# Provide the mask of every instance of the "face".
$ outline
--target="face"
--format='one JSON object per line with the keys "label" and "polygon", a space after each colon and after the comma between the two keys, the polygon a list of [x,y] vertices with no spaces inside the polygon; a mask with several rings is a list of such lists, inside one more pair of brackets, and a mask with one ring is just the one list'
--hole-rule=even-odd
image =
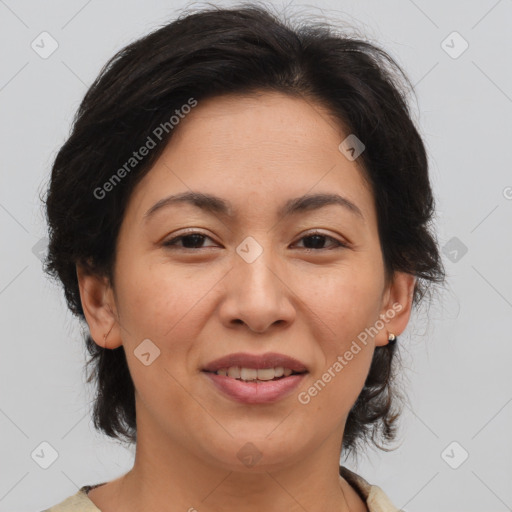
{"label": "face", "polygon": [[[249,442],[264,456],[260,464],[263,471],[309,457],[327,440],[339,447],[347,415],[365,383],[375,346],[387,344],[389,331],[399,334],[407,324],[413,280],[399,275],[390,285],[386,284],[373,195],[362,176],[357,160],[350,162],[338,148],[346,136],[324,110],[310,102],[274,93],[249,97],[226,96],[201,102],[175,127],[176,131],[161,157],[132,193],[118,237],[114,284],[96,310],[82,293],[86,314],[93,338],[110,349],[123,343],[136,390],[138,436],[150,435],[171,446],[179,446],[199,459],[241,471],[240,449]],[[271,352],[293,357],[308,367],[295,388],[279,398],[266,403],[243,403],[220,391],[203,369],[216,358],[239,352],[259,355]],[[149,211],[165,197],[190,192],[215,196],[227,204],[227,210],[202,208],[188,201],[174,201]],[[283,210],[293,199],[316,194],[340,195],[346,202],[309,202],[309,207]],[[81,286],[96,286],[81,276]],[[117,321],[105,313],[107,302]],[[102,343],[103,335],[110,330],[106,344]]]}

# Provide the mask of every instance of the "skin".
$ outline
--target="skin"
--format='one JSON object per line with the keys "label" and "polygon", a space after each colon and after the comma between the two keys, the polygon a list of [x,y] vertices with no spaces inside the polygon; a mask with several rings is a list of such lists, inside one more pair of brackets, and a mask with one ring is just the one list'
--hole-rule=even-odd
{"label": "skin", "polygon": [[[386,283],[373,196],[362,176],[358,162],[348,160],[337,147],[347,135],[318,104],[276,93],[262,93],[257,95],[217,97],[200,103],[181,121],[160,159],[132,192],[119,235],[113,286],[102,276],[88,275],[77,266],[83,308],[94,341],[109,350],[123,345],[135,387],[138,441],[134,466],[130,472],[89,492],[89,498],[104,512],[146,510],[248,511],[277,510],[318,512],[326,510],[363,511],[368,508],[337,471],[347,415],[364,385],[375,347],[387,344],[389,332],[398,336],[406,328],[411,311],[414,276],[396,272],[391,283]],[[260,354],[271,350],[298,358],[308,366],[309,373],[296,391],[276,403],[251,405],[237,403],[220,394],[199,370],[211,360],[236,351]],[[358,335],[390,310],[395,302],[403,307],[385,325],[324,388],[306,406],[297,400],[298,393],[308,389],[351,345]],[[205,212],[187,203],[164,208],[144,223],[143,214],[161,198],[190,190],[214,194],[230,201],[238,213],[233,219]],[[350,199],[363,212],[364,220],[337,204],[285,218],[276,218],[276,211],[290,198],[316,192],[337,193]],[[264,250],[256,260],[248,264],[235,250],[247,236],[252,236]],[[133,352],[144,339],[149,339],[160,349],[160,356],[145,367]],[[207,236],[194,245],[166,247],[162,243],[182,234],[189,227]],[[253,468],[245,466],[236,455],[250,441],[263,456]],[[315,246],[302,238],[318,228],[327,237]],[[336,240],[348,245],[337,249]]]}

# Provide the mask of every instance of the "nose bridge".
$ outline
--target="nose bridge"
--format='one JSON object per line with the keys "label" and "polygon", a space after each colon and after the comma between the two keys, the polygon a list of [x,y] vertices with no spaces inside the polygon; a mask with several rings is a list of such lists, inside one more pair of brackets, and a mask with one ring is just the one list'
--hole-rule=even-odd
{"label": "nose bridge", "polygon": [[287,295],[288,289],[282,281],[278,256],[268,244],[271,236],[264,237],[260,235],[259,240],[251,236],[243,240],[236,249],[235,257],[228,302],[232,306],[228,308],[230,322],[242,320],[252,331],[262,331],[279,321],[290,321],[293,316],[293,307]]}
{"label": "nose bridge", "polygon": [[275,252],[273,251],[269,242],[272,236],[267,236],[264,242],[262,236],[258,236],[259,242],[254,236],[247,236],[239,245],[236,249],[237,257],[235,261],[237,280],[237,285],[243,289],[243,294],[248,293],[250,297],[260,300],[262,296],[267,299],[267,303],[276,299],[276,296],[279,292],[280,285],[279,281],[271,270],[277,266],[277,260]]}

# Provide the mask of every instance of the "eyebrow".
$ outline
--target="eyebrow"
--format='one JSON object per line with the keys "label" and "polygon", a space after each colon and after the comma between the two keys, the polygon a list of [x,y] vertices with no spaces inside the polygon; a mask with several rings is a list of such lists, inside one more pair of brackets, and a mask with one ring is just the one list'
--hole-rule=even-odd
{"label": "eyebrow", "polygon": [[[220,215],[232,218],[236,216],[235,211],[231,203],[215,195],[189,191],[163,198],[153,205],[144,215],[144,220],[146,221],[162,208],[177,204],[190,204],[198,208],[215,215]],[[348,199],[338,194],[319,193],[317,194],[308,194],[288,200],[279,210],[277,214],[279,218],[284,217],[303,212],[315,210],[332,205],[339,205],[358,217],[364,222],[364,217],[359,207]]]}

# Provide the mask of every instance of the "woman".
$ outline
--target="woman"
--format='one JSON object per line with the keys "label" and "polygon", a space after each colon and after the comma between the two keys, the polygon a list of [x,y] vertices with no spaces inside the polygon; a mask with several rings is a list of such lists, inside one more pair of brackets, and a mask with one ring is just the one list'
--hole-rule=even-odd
{"label": "woman", "polygon": [[338,34],[324,25],[291,27],[262,8],[247,6],[235,9],[212,8],[183,16],[121,50],[104,68],[81,103],[71,134],[55,159],[46,203],[50,237],[47,271],[62,282],[70,310],[88,323],[86,341],[98,394],[93,408],[95,426],[106,435],[137,444],[133,469],[113,481],[87,485],[49,511],[224,510],[397,511],[383,490],[340,464],[340,455],[356,454],[365,443],[394,440],[399,410],[393,380],[397,337],[406,329],[411,313],[432,283],[442,282],[444,273],[435,237],[429,230],[434,208],[424,145],[408,113],[402,70],[386,53],[370,43]]}

